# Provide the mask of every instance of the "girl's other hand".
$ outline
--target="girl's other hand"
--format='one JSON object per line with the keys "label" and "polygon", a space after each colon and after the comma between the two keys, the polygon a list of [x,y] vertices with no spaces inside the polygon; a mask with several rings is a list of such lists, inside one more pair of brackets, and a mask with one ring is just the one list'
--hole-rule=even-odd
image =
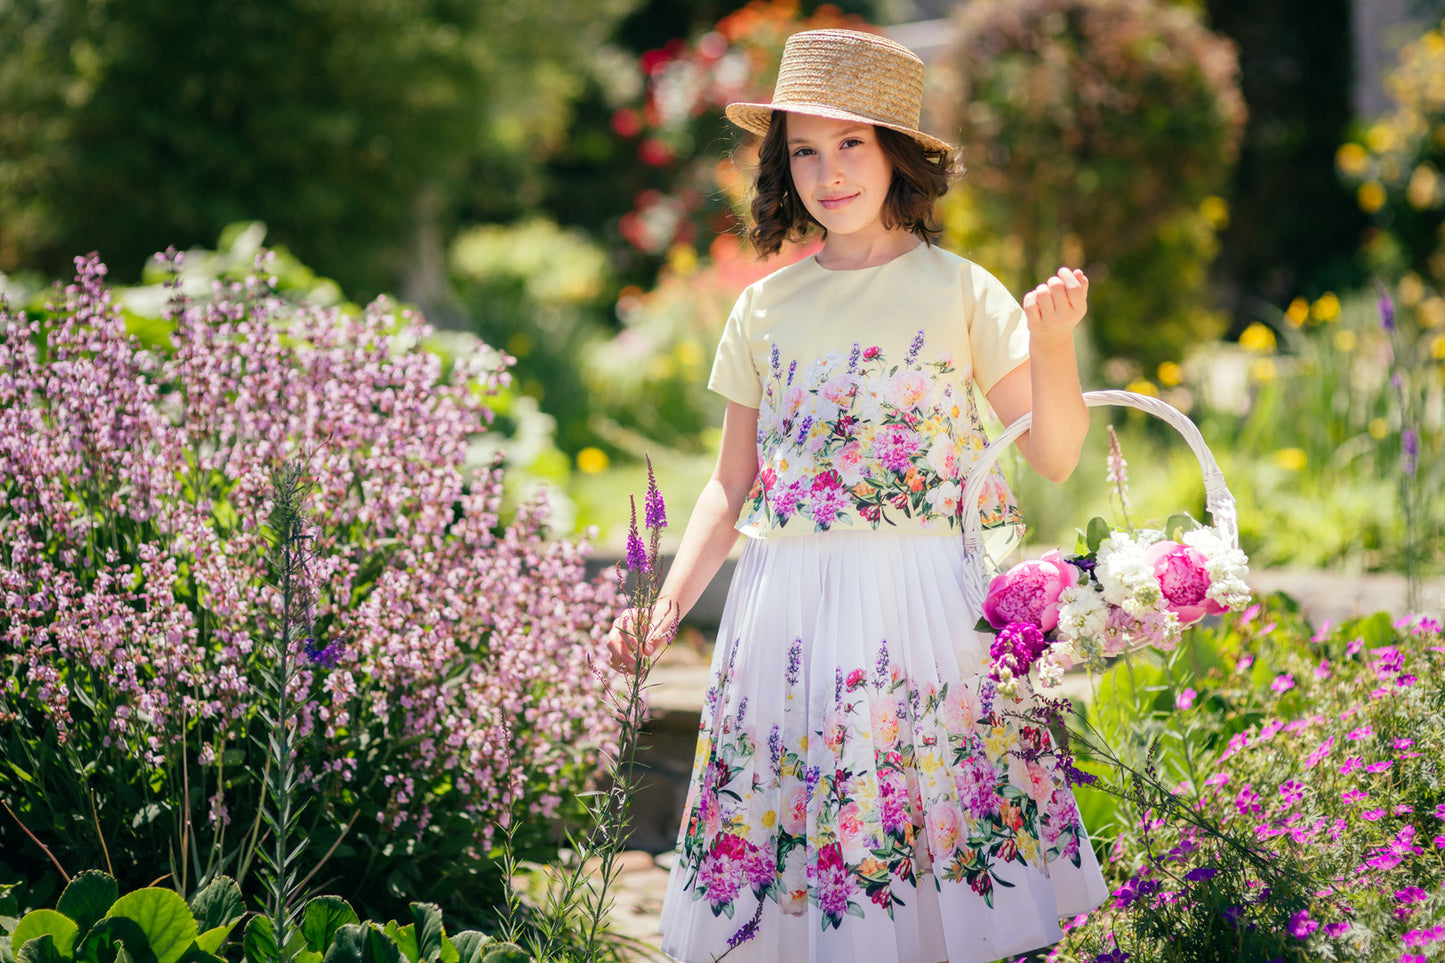
{"label": "girl's other hand", "polygon": [[643,630],[643,613],[635,608],[628,608],[615,620],[606,640],[611,665],[618,670],[637,671],[639,656],[650,659],[656,651],[670,643],[676,633],[678,621],[675,604],[668,602],[659,602],[652,611],[651,618],[646,627],[646,639],[639,652],[638,642]]}
{"label": "girl's other hand", "polygon": [[1085,315],[1087,307],[1088,278],[1082,270],[1063,267],[1056,275],[1025,294],[1022,303],[1028,322],[1031,338],[1034,342],[1072,336],[1072,332]]}

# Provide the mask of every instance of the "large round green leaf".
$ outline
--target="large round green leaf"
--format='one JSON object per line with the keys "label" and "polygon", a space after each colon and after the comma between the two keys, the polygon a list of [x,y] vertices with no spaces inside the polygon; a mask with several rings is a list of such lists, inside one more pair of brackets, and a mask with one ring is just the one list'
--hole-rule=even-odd
{"label": "large round green leaf", "polygon": [[58,901],[56,909],[74,921],[82,935],[86,933],[103,917],[118,897],[118,887],[114,878],[107,874],[96,870],[88,870],[78,874],[69,882]]}
{"label": "large round green leaf", "polygon": [[340,927],[332,936],[330,944],[323,958],[323,963],[362,963],[362,947],[363,927],[358,924],[347,924]]}
{"label": "large round green leaf", "polygon": [[55,947],[53,934],[48,933],[30,940],[16,953],[16,963],[64,963],[69,958],[60,954]]}
{"label": "large round green leaf", "polygon": [[425,963],[438,963],[442,952],[442,940],[444,936],[444,927],[441,909],[435,904],[430,903],[412,902],[409,907],[413,918],[418,957]]}
{"label": "large round green leaf", "polygon": [[12,948],[18,958],[27,942],[47,935],[52,937],[53,951],[64,957],[71,956],[79,930],[75,921],[63,913],[49,909],[37,909],[21,918],[10,938]]}
{"label": "large round green leaf", "polygon": [[279,957],[273,924],[268,917],[257,915],[246,926],[243,937],[243,947],[244,955],[248,963],[275,963]]}
{"label": "large round green leaf", "polygon": [[106,916],[131,919],[144,931],[158,963],[178,963],[198,934],[197,923],[185,901],[173,891],[156,887],[150,887],[127,894],[116,901]]}
{"label": "large round green leaf", "polygon": [[359,923],[359,918],[353,909],[345,900],[335,896],[319,896],[308,901],[304,908],[301,929],[309,949],[324,955],[328,952],[338,931],[345,925]]}
{"label": "large round green leaf", "polygon": [[484,948],[492,941],[488,935],[475,930],[465,930],[450,938],[450,942],[454,945],[458,959],[458,963],[480,963]]}
{"label": "large round green leaf", "polygon": [[194,895],[190,902],[190,908],[202,933],[220,927],[234,925],[244,914],[244,904],[239,887],[229,876],[219,876]]}
{"label": "large round green leaf", "polygon": [[74,955],[75,963],[114,963],[118,960],[128,959],[132,963],[157,963],[147,935],[135,921],[122,917],[109,917],[99,920],[81,939]]}

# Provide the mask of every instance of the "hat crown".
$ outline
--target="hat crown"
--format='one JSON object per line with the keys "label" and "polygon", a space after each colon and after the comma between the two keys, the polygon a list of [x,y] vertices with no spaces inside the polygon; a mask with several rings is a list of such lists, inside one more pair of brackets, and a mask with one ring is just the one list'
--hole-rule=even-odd
{"label": "hat crown", "polygon": [[919,125],[925,64],[903,45],[877,35],[854,31],[829,29],[800,32],[790,37],[786,43],[772,100],[773,108],[787,110],[790,106],[831,108],[857,114],[886,125],[913,128]]}

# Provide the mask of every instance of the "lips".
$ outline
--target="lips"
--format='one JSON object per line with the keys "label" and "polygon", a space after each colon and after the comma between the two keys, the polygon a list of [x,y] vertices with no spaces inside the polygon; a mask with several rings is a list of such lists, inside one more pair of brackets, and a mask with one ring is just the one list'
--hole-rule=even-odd
{"label": "lips", "polygon": [[819,202],[825,209],[832,210],[841,209],[858,196],[857,192],[852,194],[834,197],[820,198]]}

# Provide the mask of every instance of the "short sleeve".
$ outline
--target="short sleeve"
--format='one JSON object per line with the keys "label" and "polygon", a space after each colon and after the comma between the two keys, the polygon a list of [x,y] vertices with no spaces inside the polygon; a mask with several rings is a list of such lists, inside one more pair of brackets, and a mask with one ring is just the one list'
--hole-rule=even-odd
{"label": "short sleeve", "polygon": [[974,307],[969,320],[969,335],[975,380],[986,395],[1002,378],[1029,358],[1029,335],[1026,317],[1020,304],[1001,282],[985,270],[973,264]]}
{"label": "short sleeve", "polygon": [[709,389],[747,407],[758,408],[762,393],[761,380],[753,359],[745,322],[751,301],[751,290],[747,290],[739,297],[730,314],[718,346],[708,384]]}

